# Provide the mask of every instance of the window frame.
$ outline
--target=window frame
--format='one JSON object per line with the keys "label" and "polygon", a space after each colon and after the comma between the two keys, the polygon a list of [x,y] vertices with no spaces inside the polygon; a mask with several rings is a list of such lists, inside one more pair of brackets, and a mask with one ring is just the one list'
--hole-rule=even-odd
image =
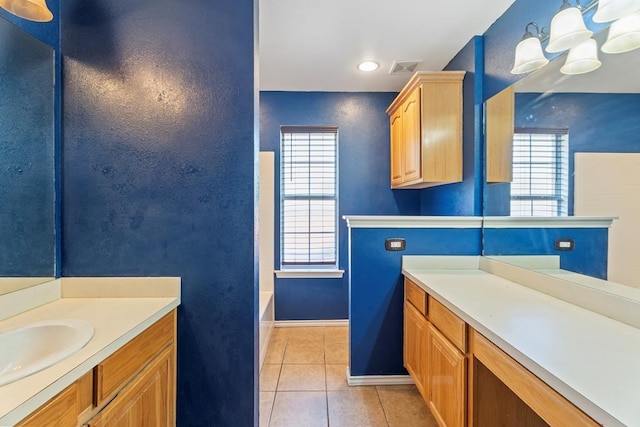
{"label": "window frame", "polygon": [[[554,148],[555,153],[553,162],[548,163],[553,164],[554,172],[554,193],[551,195],[537,194],[530,192],[525,195],[514,195],[513,190],[513,186],[516,174],[515,172],[516,162],[514,149],[514,156],[512,164],[514,178],[512,180],[509,193],[510,197],[510,216],[527,217],[533,217],[534,205],[536,201],[553,201],[557,204],[553,215],[548,215],[548,217],[557,217],[568,216],[568,188],[569,184],[568,179],[569,168],[568,161],[568,147],[569,129],[556,127],[515,127],[513,140],[514,148],[516,143],[516,135],[529,135],[529,147],[531,147],[532,135],[555,135]],[[531,211],[529,215],[522,215],[514,214],[511,204],[514,201],[531,201]],[[529,167],[529,176],[531,176],[531,167]],[[527,164],[524,161],[519,164]],[[533,164],[530,160],[529,165]]]}
{"label": "window frame", "polygon": [[[342,277],[343,271],[338,269],[339,263],[339,180],[338,173],[339,167],[338,163],[339,155],[338,149],[339,145],[339,134],[337,126],[280,126],[280,176],[279,183],[280,187],[279,202],[280,212],[279,249],[280,257],[279,261],[280,269],[276,271],[277,277]],[[285,262],[285,252],[287,248],[285,244],[285,223],[286,219],[284,205],[286,200],[327,200],[326,195],[312,195],[310,192],[306,195],[287,196],[285,192],[285,168],[287,163],[285,141],[286,143],[286,135],[295,134],[313,134],[316,133],[325,133],[333,135],[334,152],[333,165],[333,178],[334,182],[333,195],[328,198],[334,202],[333,219],[333,250],[334,260],[330,262]],[[307,247],[307,256],[312,252]],[[312,234],[309,227],[308,235]]]}

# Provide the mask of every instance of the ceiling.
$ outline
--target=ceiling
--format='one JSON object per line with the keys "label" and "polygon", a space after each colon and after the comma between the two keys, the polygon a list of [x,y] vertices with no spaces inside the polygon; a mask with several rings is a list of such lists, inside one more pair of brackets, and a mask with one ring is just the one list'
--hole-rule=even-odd
{"label": "ceiling", "polygon": [[[395,92],[400,90],[412,74],[388,75],[395,60],[416,60],[423,61],[416,70],[439,71],[476,35],[483,34],[494,21],[512,4],[514,0],[461,0],[454,2],[418,0],[259,0],[259,59],[260,89],[279,91]],[[374,59],[381,67],[372,73],[363,73],[357,69],[357,64],[363,59]]]}

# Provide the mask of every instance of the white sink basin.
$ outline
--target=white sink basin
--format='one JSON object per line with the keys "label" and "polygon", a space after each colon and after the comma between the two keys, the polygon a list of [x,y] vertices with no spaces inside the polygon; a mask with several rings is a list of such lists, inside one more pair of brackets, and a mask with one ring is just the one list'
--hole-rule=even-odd
{"label": "white sink basin", "polygon": [[32,323],[0,331],[0,386],[27,376],[44,369],[62,360],[76,352],[86,345],[94,334],[94,327],[85,321],[64,319],[66,320],[55,320]]}

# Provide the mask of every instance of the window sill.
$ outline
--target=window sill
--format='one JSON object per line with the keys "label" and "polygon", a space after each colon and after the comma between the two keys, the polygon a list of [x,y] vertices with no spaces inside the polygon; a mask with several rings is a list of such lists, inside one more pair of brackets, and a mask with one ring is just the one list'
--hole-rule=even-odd
{"label": "window sill", "polygon": [[310,269],[308,270],[275,270],[275,274],[277,278],[342,278],[344,274],[344,270],[338,270],[330,269],[324,270],[318,269],[314,270]]}

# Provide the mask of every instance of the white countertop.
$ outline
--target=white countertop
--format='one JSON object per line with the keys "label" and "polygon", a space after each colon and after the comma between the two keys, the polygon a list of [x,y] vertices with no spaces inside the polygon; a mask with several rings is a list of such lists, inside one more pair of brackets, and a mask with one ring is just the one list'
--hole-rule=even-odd
{"label": "white countertop", "polygon": [[[15,424],[90,370],[152,324],[178,306],[180,302],[179,278],[162,278],[141,278],[137,280],[147,281],[151,288],[177,289],[173,296],[132,296],[130,291],[121,297],[99,297],[100,293],[92,292],[97,297],[85,298],[61,298],[0,321],[0,330],[28,323],[50,319],[80,319],[91,323],[95,329],[94,335],[87,345],[76,353],[46,369],[9,384],[0,387],[0,426],[9,426]],[[75,282],[91,288],[91,279],[76,279]],[[114,284],[117,278],[98,279],[105,288],[106,280]],[[164,282],[154,287],[154,282]],[[161,292],[168,295],[173,292]]]}
{"label": "white countertop", "polygon": [[403,273],[524,366],[597,421],[607,426],[640,426],[640,329],[622,323],[476,268],[452,268],[448,265],[445,270],[417,268],[415,265],[403,268]]}

